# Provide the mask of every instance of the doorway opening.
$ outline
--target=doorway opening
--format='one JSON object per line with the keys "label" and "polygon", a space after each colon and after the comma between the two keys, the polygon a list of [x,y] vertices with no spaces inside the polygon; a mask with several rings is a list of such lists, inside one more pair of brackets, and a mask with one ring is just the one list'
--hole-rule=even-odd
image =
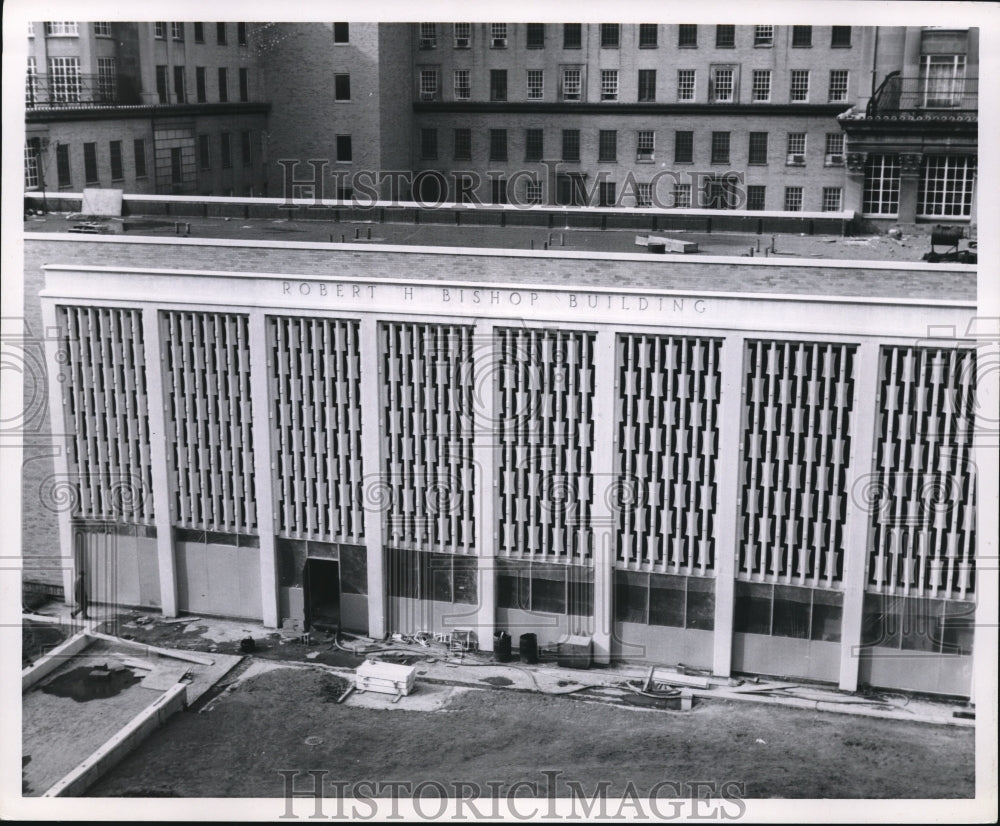
{"label": "doorway opening", "polygon": [[318,559],[307,559],[305,573],[306,599],[306,613],[307,627],[330,631],[338,630],[340,623],[340,574],[338,561]]}

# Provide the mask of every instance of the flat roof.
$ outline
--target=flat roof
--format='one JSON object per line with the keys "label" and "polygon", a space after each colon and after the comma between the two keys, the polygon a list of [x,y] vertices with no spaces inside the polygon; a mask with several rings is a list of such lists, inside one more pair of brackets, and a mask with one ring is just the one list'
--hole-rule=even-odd
{"label": "flat roof", "polygon": [[[845,296],[974,301],[976,297],[976,266],[926,263],[919,259],[930,247],[926,235],[900,241],[882,236],[851,238],[821,235],[660,232],[651,234],[697,242],[699,253],[680,255],[654,254],[635,244],[636,237],[650,234],[634,230],[560,229],[443,224],[255,218],[132,216],[106,222],[124,234],[67,234],[81,220],[61,213],[26,217],[24,228],[30,239],[90,243],[102,250],[88,263],[113,264],[115,256],[108,246],[142,244],[150,245],[149,265],[173,269],[206,269],[344,275],[344,253],[356,259],[370,253],[399,262],[393,277],[441,280],[440,255],[462,256],[448,274],[455,280],[629,288],[772,294]],[[245,247],[274,251],[250,267],[244,256],[228,261],[218,248]],[[50,258],[41,263],[78,264],[75,254]],[[431,256],[437,266],[421,269],[419,256]],[[176,246],[189,247],[191,254],[178,258]],[[297,254],[292,251],[322,251],[325,255]],[[767,252],[773,239],[776,253]]]}

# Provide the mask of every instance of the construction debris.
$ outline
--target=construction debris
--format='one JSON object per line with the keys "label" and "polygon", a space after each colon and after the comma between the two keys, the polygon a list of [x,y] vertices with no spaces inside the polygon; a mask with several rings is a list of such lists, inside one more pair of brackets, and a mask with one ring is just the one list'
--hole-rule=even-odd
{"label": "construction debris", "polygon": [[674,672],[654,666],[651,670],[649,680],[653,686],[659,685],[672,686],[686,686],[704,689],[709,688],[711,684],[707,677],[696,676]]}
{"label": "construction debris", "polygon": [[698,246],[697,242],[683,240],[670,238],[663,236],[636,236],[635,243],[638,246],[645,246],[649,252],[662,253],[674,253],[689,254],[698,252]]}
{"label": "construction debris", "polygon": [[743,694],[754,693],[761,693],[800,687],[799,683],[766,683],[762,684],[753,684],[740,686],[732,689],[733,693]]}
{"label": "construction debris", "polygon": [[414,687],[416,668],[411,666],[388,663],[373,659],[369,659],[355,670],[355,688],[359,691],[370,691],[405,696],[412,692]]}

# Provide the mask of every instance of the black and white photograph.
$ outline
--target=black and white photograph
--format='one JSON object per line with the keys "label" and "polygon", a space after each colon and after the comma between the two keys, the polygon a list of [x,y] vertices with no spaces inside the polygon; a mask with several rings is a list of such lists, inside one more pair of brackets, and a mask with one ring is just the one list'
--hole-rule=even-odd
{"label": "black and white photograph", "polygon": [[987,146],[1000,132],[1000,7],[984,2],[569,3],[165,4],[18,2],[3,6],[3,240],[0,411],[0,629],[0,818],[30,820],[500,821],[995,822],[997,817],[997,630],[1000,486],[1000,215],[992,195],[1000,165]]}

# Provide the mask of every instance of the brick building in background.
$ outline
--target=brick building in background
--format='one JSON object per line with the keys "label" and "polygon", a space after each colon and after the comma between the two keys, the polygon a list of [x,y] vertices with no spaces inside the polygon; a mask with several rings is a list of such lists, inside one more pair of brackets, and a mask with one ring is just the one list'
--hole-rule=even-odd
{"label": "brick building in background", "polygon": [[[266,93],[272,108],[268,129],[269,160],[268,193],[274,197],[283,197],[286,179],[313,182],[294,188],[294,195],[305,197],[350,198],[355,188],[355,170],[407,170],[411,169],[410,138],[412,127],[412,105],[406,78],[409,72],[409,24],[339,23],[279,23],[258,25],[255,32],[265,73]],[[391,197],[387,178],[386,185],[376,187],[381,197]]]}
{"label": "brick building in background", "polygon": [[877,30],[877,88],[865,104],[858,104],[839,117],[848,145],[847,202],[860,205],[859,211],[866,215],[894,218],[899,223],[911,223],[917,220],[951,221],[974,218],[978,147],[978,85],[979,39],[977,29],[959,30],[908,27]]}
{"label": "brick building in background", "polygon": [[263,196],[265,177],[263,142],[269,106],[263,99],[261,75],[246,23],[124,22],[42,22],[29,24],[29,50],[25,94],[26,116],[26,189],[78,192],[87,187],[114,188],[137,194],[216,195]]}
{"label": "brick building in background", "polygon": [[[928,218],[963,221],[971,217],[976,164],[978,31],[890,27],[734,25],[423,23],[412,28],[415,168],[444,170],[451,200],[463,197],[455,170],[472,169],[484,180],[475,195],[487,202],[510,200],[599,205],[728,208],[790,212],[856,210],[880,223]],[[890,99],[889,88],[901,77],[903,94]],[[437,182],[427,178],[425,197],[435,198]]]}
{"label": "brick building in background", "polygon": [[782,212],[857,212],[871,229],[924,220],[964,223],[973,218],[977,147],[978,31],[901,27],[502,23],[57,23],[35,24],[29,61],[26,185],[74,191],[96,184],[138,193],[350,197],[354,195],[495,203],[540,203],[677,209],[698,208]]}
{"label": "brick building in background", "polygon": [[[875,30],[848,27],[618,24],[422,24],[414,29],[414,108],[417,112],[415,162],[420,168],[474,169],[485,178],[489,169],[497,172],[481,199],[495,202],[505,196],[550,203],[804,211],[843,210],[844,137],[835,117],[864,95],[870,84],[871,43]],[[511,180],[520,169],[538,170],[542,161],[558,162],[557,172],[532,180],[522,174],[514,185],[523,191],[506,193],[500,177]]]}

